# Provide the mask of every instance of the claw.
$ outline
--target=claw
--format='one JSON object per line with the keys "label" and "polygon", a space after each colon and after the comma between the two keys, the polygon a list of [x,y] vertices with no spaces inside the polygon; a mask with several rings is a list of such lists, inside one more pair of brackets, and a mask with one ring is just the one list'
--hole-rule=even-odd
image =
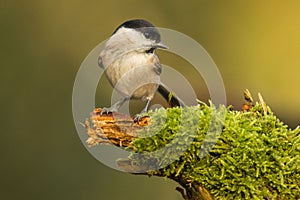
{"label": "claw", "polygon": [[106,115],[110,113],[117,112],[118,112],[118,110],[124,103],[130,99],[131,98],[126,97],[122,99],[117,102],[111,106],[112,107],[106,108],[104,107],[101,111],[100,113],[101,115],[106,114]]}
{"label": "claw", "polygon": [[143,119],[150,117],[147,115],[138,114],[136,115],[135,115],[133,119],[135,123],[142,121],[143,121]]}
{"label": "claw", "polygon": [[100,115],[102,115],[106,114],[107,115],[114,112],[115,112],[119,111],[116,109],[112,106],[113,107],[105,108],[105,107],[101,110]]}

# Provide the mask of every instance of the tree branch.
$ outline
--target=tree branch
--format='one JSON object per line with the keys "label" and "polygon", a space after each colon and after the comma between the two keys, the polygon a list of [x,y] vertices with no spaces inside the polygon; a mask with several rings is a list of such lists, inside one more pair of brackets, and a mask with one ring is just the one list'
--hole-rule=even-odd
{"label": "tree branch", "polygon": [[[212,114],[218,109],[212,105],[209,106],[203,103],[193,107],[164,109],[160,109],[149,113],[149,117],[145,117],[136,123],[130,116],[119,113],[114,113],[107,115],[100,115],[101,109],[97,107],[90,115],[90,119],[86,120],[84,126],[89,137],[86,142],[90,147],[99,144],[106,144],[129,148],[133,152],[151,152],[166,146],[172,141],[176,143],[176,151],[181,151],[182,142],[193,135],[196,131],[197,133],[189,147],[180,157],[166,167],[147,171],[147,157],[140,159],[133,156],[117,161],[118,166],[124,171],[135,174],[151,175],[169,178],[179,183],[183,188],[177,186],[176,190],[181,193],[184,200],[192,200],[233,199],[237,198],[244,199],[300,199],[300,128],[292,130],[276,118],[259,93],[259,103],[254,104],[250,92],[245,90],[245,103],[241,111],[235,111],[230,108],[223,107],[226,117],[222,120]],[[211,127],[218,121],[222,122],[222,132],[217,139],[207,140],[206,136],[212,134],[216,128]],[[173,155],[167,152],[158,158],[150,156],[148,160],[160,163],[169,159]],[[213,147],[206,156],[200,157],[203,145],[208,147],[213,141]],[[174,136],[180,135],[179,139]]]}

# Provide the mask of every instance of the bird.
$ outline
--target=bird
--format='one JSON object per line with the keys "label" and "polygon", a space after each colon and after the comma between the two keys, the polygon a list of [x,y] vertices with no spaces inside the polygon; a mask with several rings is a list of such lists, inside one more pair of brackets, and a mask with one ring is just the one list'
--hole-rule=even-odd
{"label": "bird", "polygon": [[160,77],[162,70],[162,66],[157,55],[156,55],[155,50],[160,49],[169,49],[166,45],[162,43],[159,31],[153,24],[146,20],[142,19],[133,19],[126,21],[117,27],[111,36],[106,42],[104,47],[100,53],[98,59],[98,65],[105,70],[104,71],[107,78],[110,83],[119,94],[123,97],[109,108],[104,107],[101,112],[102,115],[118,111],[121,106],[126,102],[132,99],[136,99],[146,101],[146,104],[144,108],[139,114],[147,113],[150,102],[153,98],[156,91],[161,94],[171,107],[179,106],[183,107],[185,106],[184,102],[163,83],[160,81]]}

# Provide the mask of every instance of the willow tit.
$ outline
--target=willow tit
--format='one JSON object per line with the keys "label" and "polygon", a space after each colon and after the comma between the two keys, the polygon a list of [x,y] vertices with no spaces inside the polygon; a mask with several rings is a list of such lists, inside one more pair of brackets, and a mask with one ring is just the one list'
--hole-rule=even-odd
{"label": "willow tit", "polygon": [[140,19],[126,21],[122,24],[114,31],[112,35],[107,41],[104,48],[99,55],[98,62],[99,66],[105,70],[106,77],[117,92],[121,94],[123,98],[110,107],[102,110],[101,114],[117,111],[125,102],[131,99],[139,99],[147,101],[145,108],[140,112],[143,113],[147,112],[149,104],[157,90],[164,97],[172,107],[177,106],[184,106],[184,104],[178,97],[171,95],[168,88],[164,84],[160,82],[160,76],[162,69],[162,67],[155,52],[156,49],[167,49],[168,47],[162,43],[159,31],[148,21]]}

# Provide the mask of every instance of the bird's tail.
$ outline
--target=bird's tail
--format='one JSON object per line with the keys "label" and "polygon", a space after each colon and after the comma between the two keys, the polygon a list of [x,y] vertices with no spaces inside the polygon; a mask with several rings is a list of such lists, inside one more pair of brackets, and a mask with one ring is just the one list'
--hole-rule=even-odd
{"label": "bird's tail", "polygon": [[161,82],[158,88],[158,91],[168,103],[171,107],[179,107],[177,106],[184,107],[185,105],[185,104],[176,94],[172,93],[170,89],[168,88],[167,87],[167,86],[162,83]]}

